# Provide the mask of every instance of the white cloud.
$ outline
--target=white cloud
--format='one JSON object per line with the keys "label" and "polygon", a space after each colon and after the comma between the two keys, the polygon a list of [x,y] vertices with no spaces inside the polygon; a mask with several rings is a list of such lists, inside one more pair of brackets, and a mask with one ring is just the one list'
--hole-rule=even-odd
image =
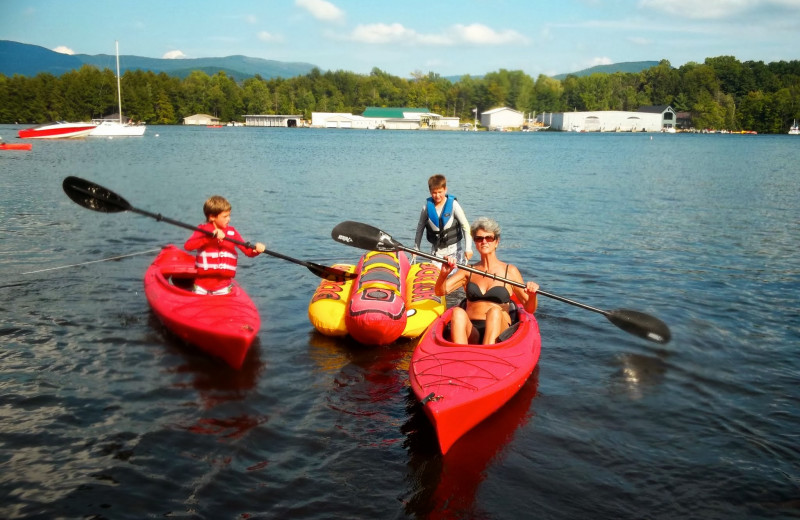
{"label": "white cloud", "polygon": [[482,24],[463,25],[459,24],[450,27],[440,34],[421,34],[398,23],[387,24],[381,23],[360,25],[351,32],[349,39],[357,42],[371,44],[382,44],[401,43],[428,46],[482,45],[528,44],[529,39],[517,32],[512,30],[497,31]]}
{"label": "white cloud", "polygon": [[258,23],[258,19],[255,15],[251,14],[243,16],[246,23],[253,25],[257,23]]}
{"label": "white cloud", "polygon": [[753,2],[750,0],[705,0],[701,1],[693,0],[640,0],[639,6],[647,9],[651,9],[665,13],[676,17],[696,19],[713,19],[724,18],[739,12],[748,7]]}
{"label": "white cloud", "polygon": [[181,59],[186,58],[186,56],[182,51],[178,50],[174,50],[166,53],[162,56],[162,59]]}
{"label": "white cloud", "polygon": [[281,35],[277,35],[270,33],[267,31],[260,31],[257,35],[258,39],[265,42],[279,42],[283,41],[283,37]]}
{"label": "white cloud", "polygon": [[745,12],[774,8],[783,9],[800,9],[800,0],[667,0],[639,0],[639,7],[662,12],[672,16],[682,18],[711,20],[732,18]]}
{"label": "white cloud", "polygon": [[482,24],[475,23],[470,25],[456,25],[450,28],[455,40],[461,42],[482,45],[502,45],[515,43],[528,44],[528,39],[516,31],[510,30],[497,31]]}
{"label": "white cloud", "polygon": [[75,53],[73,50],[65,46],[59,46],[51,50],[55,51],[54,52],[71,55],[74,55]]}
{"label": "white cloud", "polygon": [[625,39],[635,45],[642,46],[652,45],[653,41],[647,38],[643,37],[638,37],[630,36],[632,37],[628,37]]}
{"label": "white cloud", "polygon": [[344,18],[344,12],[333,4],[325,0],[295,0],[295,4],[309,12],[314,17],[322,21],[329,21],[333,22],[342,21]]}
{"label": "white cloud", "polygon": [[596,57],[591,60],[591,66],[605,65],[609,65],[614,63],[614,61],[607,57]]}
{"label": "white cloud", "polygon": [[416,40],[420,36],[414,31],[406,28],[402,25],[398,23],[389,24],[377,23],[378,24],[359,25],[351,32],[351,39],[358,42],[372,44],[385,44],[390,43]]}

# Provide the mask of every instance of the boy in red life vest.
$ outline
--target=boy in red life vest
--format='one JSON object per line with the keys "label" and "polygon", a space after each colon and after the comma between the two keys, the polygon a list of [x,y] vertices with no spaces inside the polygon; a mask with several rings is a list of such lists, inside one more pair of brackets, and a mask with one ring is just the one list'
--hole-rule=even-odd
{"label": "boy in red life vest", "polygon": [[214,295],[227,294],[231,291],[233,279],[236,273],[237,260],[238,256],[236,247],[249,257],[254,257],[266,250],[263,243],[256,243],[254,249],[248,248],[223,239],[226,237],[243,242],[245,242],[234,227],[229,225],[231,212],[231,204],[223,197],[216,195],[209,198],[205,203],[203,209],[207,222],[198,226],[201,230],[210,231],[213,236],[197,230],[186,242],[184,248],[189,251],[197,250],[195,265],[198,273],[195,279],[194,292],[200,294],[210,294]]}

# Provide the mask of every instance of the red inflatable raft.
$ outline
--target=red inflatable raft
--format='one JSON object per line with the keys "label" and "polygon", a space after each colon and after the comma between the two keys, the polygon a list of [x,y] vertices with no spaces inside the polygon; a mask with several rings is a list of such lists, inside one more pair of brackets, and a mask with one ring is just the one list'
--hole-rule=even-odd
{"label": "red inflatable raft", "polygon": [[356,270],[357,275],[351,291],[345,316],[345,324],[350,335],[362,344],[371,345],[387,345],[399,338],[405,329],[407,321],[406,310],[406,279],[410,265],[405,253],[372,251],[363,255]]}
{"label": "red inflatable raft", "polygon": [[523,386],[538,362],[541,346],[538,324],[533,315],[518,308],[518,321],[502,334],[497,344],[485,346],[456,344],[449,340],[449,324],[452,308],[439,317],[426,332],[412,355],[409,371],[410,384],[417,398],[422,402],[425,413],[434,425],[442,454],[446,453],[456,440],[501,407]]}
{"label": "red inflatable raft", "polygon": [[163,324],[174,334],[210,354],[221,358],[234,368],[239,369],[260,328],[260,316],[253,302],[241,287],[235,282],[231,293],[224,295],[199,295],[192,292],[193,278],[196,273],[194,256],[173,245],[167,245],[160,253],[146,272],[144,278],[145,294],[152,309]]}

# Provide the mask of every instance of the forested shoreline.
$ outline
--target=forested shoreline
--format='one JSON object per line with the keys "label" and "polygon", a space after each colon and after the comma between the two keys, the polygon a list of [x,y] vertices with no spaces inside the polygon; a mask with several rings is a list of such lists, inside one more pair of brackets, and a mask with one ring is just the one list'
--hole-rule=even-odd
{"label": "forested shoreline", "polygon": [[[265,79],[256,76],[238,83],[221,71],[211,76],[202,71],[194,71],[184,79],[150,71],[127,70],[122,77],[123,112],[127,118],[149,124],[180,124],[189,114],[208,113],[224,121],[242,121],[245,114],[300,114],[309,120],[312,112],[344,112],[361,114],[366,107],[427,107],[431,112],[472,121],[474,107],[480,112],[504,105],[526,113],[608,110],[634,110],[647,105],[670,105],[677,112],[691,112],[692,125],[698,129],[752,130],[761,133],[785,133],[794,119],[800,119],[800,61],[742,62],[731,56],[720,56],[675,68],[666,60],[642,72],[568,76],[562,81],[541,74],[535,79],[522,72],[502,69],[479,78],[465,76],[454,82],[435,73],[415,73],[407,80],[375,68],[367,75],[338,70],[323,72],[315,68],[303,77]],[[46,72],[33,77],[0,75],[0,123],[39,124],[58,120],[85,121],[117,112],[116,79],[113,71],[86,65],[57,77]]]}

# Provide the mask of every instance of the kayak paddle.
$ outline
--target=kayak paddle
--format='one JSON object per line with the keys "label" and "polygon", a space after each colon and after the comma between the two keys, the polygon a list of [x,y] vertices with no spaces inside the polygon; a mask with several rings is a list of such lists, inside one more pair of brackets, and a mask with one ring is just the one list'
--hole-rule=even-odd
{"label": "kayak paddle", "polygon": [[[72,176],[64,178],[62,186],[68,197],[76,203],[84,207],[98,212],[111,213],[130,211],[190,230],[199,231],[211,236],[213,233],[195,226],[164,217],[160,214],[153,213],[133,207],[124,198],[112,191],[90,181]],[[311,272],[322,278],[333,281],[341,281],[354,278],[355,274],[335,268],[300,260],[267,249],[263,253],[307,267]],[[249,248],[254,249],[254,245],[248,242],[243,242],[226,236],[225,239],[236,244]]]}
{"label": "kayak paddle", "polygon": [[[577,302],[545,291],[539,290],[540,295],[604,315],[609,321],[621,329],[629,333],[654,342],[664,344],[669,342],[671,338],[671,333],[667,325],[659,319],[647,314],[637,311],[625,309],[620,309],[608,311]],[[332,231],[332,239],[344,244],[361,249],[388,252],[402,250],[426,258],[437,261],[444,262],[443,258],[404,245],[394,240],[391,235],[375,227],[362,223],[351,221],[346,221],[336,225]],[[482,271],[468,265],[456,264],[458,268],[518,287],[525,288],[525,284]]]}

